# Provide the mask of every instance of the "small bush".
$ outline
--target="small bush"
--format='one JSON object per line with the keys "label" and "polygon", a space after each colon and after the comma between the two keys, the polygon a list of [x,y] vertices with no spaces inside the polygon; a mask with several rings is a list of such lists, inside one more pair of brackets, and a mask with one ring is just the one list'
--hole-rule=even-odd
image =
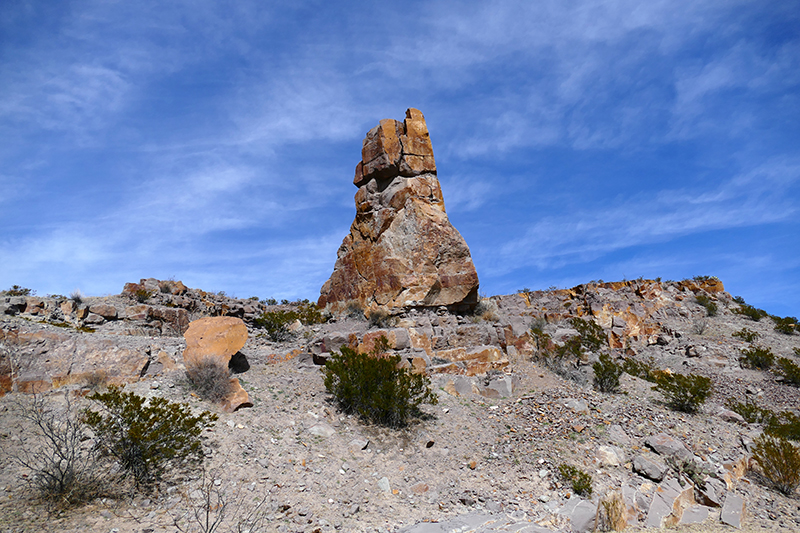
{"label": "small bush", "polygon": [[205,356],[196,362],[186,367],[186,375],[192,387],[201,398],[213,402],[220,402],[231,392],[230,371],[227,365],[220,364],[219,359],[209,356]]}
{"label": "small bush", "polygon": [[692,329],[694,334],[701,335],[704,333],[707,328],[708,324],[708,320],[705,318],[699,319],[693,321]]}
{"label": "small bush", "polygon": [[617,490],[603,497],[600,501],[597,509],[595,523],[595,530],[604,532],[613,531],[623,531],[627,526],[626,511],[626,507],[622,493]]}
{"label": "small bush", "polygon": [[135,300],[139,303],[144,303],[148,301],[154,294],[153,292],[143,287],[139,287],[133,292],[133,296]]}
{"label": "small bush", "polygon": [[592,320],[585,320],[578,318],[573,318],[570,322],[573,328],[577,330],[580,338],[580,345],[592,352],[596,352],[602,348],[606,342],[606,337],[602,327]]}
{"label": "small bush", "polygon": [[776,414],[768,409],[762,408],[749,399],[744,402],[737,402],[732,398],[728,398],[725,403],[725,407],[735,412],[740,415],[749,423],[767,424],[776,418]]}
{"label": "small bush", "polygon": [[266,311],[260,317],[256,318],[254,322],[257,327],[265,329],[267,334],[272,341],[277,342],[283,342],[288,340],[292,337],[292,333],[288,327],[298,319],[297,314],[293,312],[279,309],[274,311]]}
{"label": "small bush", "polygon": [[782,357],[777,360],[777,365],[779,368],[778,372],[784,379],[788,383],[792,385],[800,385],[800,367],[790,359]]}
{"label": "small bush", "polygon": [[371,328],[375,327],[382,328],[386,328],[391,327],[395,324],[397,319],[386,311],[382,309],[378,309],[370,312],[368,317],[369,327]]}
{"label": "small bush", "polygon": [[671,408],[678,411],[689,413],[696,413],[712,392],[712,383],[710,378],[694,374],[685,375],[681,374],[662,374],[656,378],[656,385],[652,388],[664,396],[666,404]]}
{"label": "small bush", "polygon": [[376,343],[375,347],[370,353],[361,353],[347,347],[342,347],[340,351],[328,360],[323,370],[325,386],[343,412],[355,414],[374,423],[391,427],[401,427],[406,425],[411,418],[421,415],[419,408],[422,403],[437,404],[439,398],[430,390],[430,381],[427,375],[411,373],[408,369],[398,367],[402,357],[397,355],[388,357],[384,355],[389,343],[383,335]]}
{"label": "small bush", "polygon": [[659,372],[655,367],[652,358],[648,361],[638,361],[630,358],[624,360],[622,366],[624,372],[629,374],[629,375],[643,379],[652,383],[656,383]]}
{"label": "small bush", "polygon": [[31,296],[35,295],[36,291],[23,287],[19,285],[13,285],[8,289],[2,292],[7,296]]}
{"label": "small bush", "polygon": [[77,305],[81,304],[84,298],[82,293],[78,288],[70,293],[69,298],[71,300]]}
{"label": "small bush", "polygon": [[358,320],[364,320],[366,316],[363,305],[360,301],[356,300],[350,300],[347,304],[345,313],[346,317],[351,319]]}
{"label": "small bush", "polygon": [[58,509],[62,509],[83,504],[97,497],[109,494],[110,480],[102,476],[97,467],[97,456],[90,450],[84,450],[81,445],[89,437],[68,399],[63,409],[57,409],[46,406],[43,397],[35,396],[21,405],[21,416],[33,424],[32,436],[36,437],[32,445],[28,443],[14,459],[33,474],[27,478],[37,496],[46,503]]}
{"label": "small bush", "polygon": [[769,347],[767,348],[756,346],[750,348],[741,350],[742,355],[739,359],[739,361],[744,367],[751,368],[756,368],[762,370],[767,370],[774,364],[774,355]]}
{"label": "small bush", "polygon": [[732,336],[739,338],[745,342],[752,343],[760,337],[760,334],[745,327],[740,330],[733,333]]}
{"label": "small bush", "polygon": [[581,496],[590,497],[592,493],[592,479],[590,475],[573,466],[565,464],[561,464],[559,467],[559,474],[564,481],[571,484],[572,491]]}
{"label": "small bush", "polygon": [[712,317],[717,315],[718,309],[717,305],[708,295],[701,293],[695,297],[696,302],[705,308],[707,313],[707,316]]}
{"label": "small bush", "polygon": [[761,468],[765,477],[783,494],[792,495],[800,483],[800,449],[781,437],[762,434],[754,440],[753,456]]}
{"label": "small bush", "polygon": [[775,415],[772,419],[768,421],[765,427],[765,432],[773,435],[796,441],[800,441],[800,417],[789,411],[784,411]]}
{"label": "small bush", "polygon": [[593,364],[594,376],[594,388],[602,392],[617,392],[620,387],[619,378],[623,372],[623,368],[611,359],[610,355],[604,353],[599,356],[599,361]]}
{"label": "small bush", "polygon": [[743,315],[749,318],[754,321],[760,321],[762,317],[768,316],[766,312],[762,310],[745,303],[740,303],[740,308],[732,312]]}
{"label": "small bush", "polygon": [[499,310],[496,302],[490,298],[481,297],[480,300],[473,310],[472,314],[473,320],[481,320],[489,322],[495,322],[499,320]]}
{"label": "small bush", "polygon": [[117,459],[124,471],[131,475],[139,488],[149,488],[158,482],[169,469],[182,468],[192,464],[202,463],[204,458],[201,433],[218,419],[217,415],[205,411],[196,416],[192,416],[189,404],[178,404],[156,396],[149,400],[132,393],[126,393],[116,386],[110,386],[107,392],[91,394],[88,398],[100,405],[100,411],[84,410],[83,419],[95,433],[99,450]]}
{"label": "small bush", "polygon": [[797,327],[797,317],[779,317],[774,315],[769,317],[775,322],[774,330],[787,335],[793,335]]}

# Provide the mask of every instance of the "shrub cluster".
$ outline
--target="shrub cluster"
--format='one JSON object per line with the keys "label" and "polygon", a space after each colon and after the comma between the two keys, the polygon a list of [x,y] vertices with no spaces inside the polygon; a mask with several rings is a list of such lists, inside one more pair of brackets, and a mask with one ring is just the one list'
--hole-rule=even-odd
{"label": "shrub cluster", "polygon": [[800,385],[800,367],[789,358],[782,357],[777,360],[777,366],[779,367],[778,372],[784,379],[788,383],[792,385]]}
{"label": "shrub cluster", "polygon": [[205,411],[194,417],[188,404],[178,404],[156,396],[148,400],[135,394],[123,392],[119,387],[112,386],[104,393],[96,392],[88,397],[99,405],[100,411],[86,409],[83,414],[83,421],[94,431],[99,449],[117,460],[125,472],[132,476],[137,487],[148,488],[160,481],[166,471],[203,462],[203,456],[201,432],[218,419],[217,415]]}
{"label": "shrub cluster", "polygon": [[572,490],[578,495],[586,497],[590,497],[592,493],[592,480],[591,475],[573,466],[564,463],[559,466],[559,473],[563,481],[570,483]]}
{"label": "shrub cluster", "polygon": [[594,388],[602,392],[617,392],[620,386],[619,379],[623,371],[623,366],[618,364],[612,360],[610,355],[604,353],[599,356],[599,361],[593,364],[594,378]]}
{"label": "shrub cluster", "polygon": [[8,289],[2,291],[4,295],[9,296],[34,296],[36,291],[15,284]]}
{"label": "shrub cluster", "polygon": [[774,364],[774,355],[770,348],[766,348],[758,346],[753,346],[750,348],[740,350],[742,355],[739,359],[740,364],[744,367],[751,368],[756,368],[762,370],[767,370]]}
{"label": "shrub cluster", "polygon": [[393,327],[397,320],[398,319],[383,309],[378,309],[376,310],[370,311],[368,318],[370,328],[376,327],[381,328]]}
{"label": "shrub cluster", "polygon": [[796,447],[783,437],[763,434],[754,440],[753,455],[761,468],[766,478],[781,492],[790,496],[800,484],[800,448]]}
{"label": "shrub cluster", "polygon": [[798,321],[796,317],[782,317],[771,315],[770,317],[773,321],[775,323],[774,330],[787,335],[792,335],[797,329]]}
{"label": "shrub cluster", "polygon": [[717,304],[707,295],[703,293],[699,293],[695,298],[696,302],[705,308],[707,313],[707,316],[712,317],[717,315],[718,309]]}
{"label": "shrub cluster", "polygon": [[730,397],[725,403],[726,407],[741,415],[749,423],[756,423],[764,425],[764,431],[769,434],[785,438],[791,440],[800,441],[800,417],[789,411],[785,411],[777,413],[765,408],[760,407],[756,403],[749,400],[745,402],[737,402]]}
{"label": "shrub cluster", "polygon": [[760,334],[745,327],[740,330],[733,333],[732,336],[739,338],[745,342],[752,343],[760,337]]}
{"label": "shrub cluster", "polygon": [[283,342],[289,340],[292,336],[289,326],[297,320],[306,325],[321,323],[327,320],[316,304],[305,300],[290,304],[295,308],[287,310],[281,309],[269,311],[265,311],[262,315],[254,320],[255,325],[260,328],[265,329],[268,336],[273,342]]}
{"label": "shrub cluster", "polygon": [[694,374],[685,375],[681,374],[661,374],[656,379],[656,385],[652,388],[664,396],[666,404],[671,408],[678,411],[689,413],[696,413],[712,392],[712,382],[710,378]]}
{"label": "shrub cluster", "polygon": [[733,310],[734,313],[740,314],[746,316],[754,321],[760,321],[764,317],[769,316],[765,311],[745,303],[741,296],[733,299],[741,306],[737,309]]}
{"label": "shrub cluster", "polygon": [[655,367],[655,365],[652,359],[645,361],[640,361],[630,358],[623,360],[622,368],[624,372],[632,376],[648,381],[655,384],[660,373]]}
{"label": "shrub cluster", "polygon": [[421,416],[420,405],[426,403],[434,405],[438,403],[438,397],[431,391],[429,378],[424,374],[416,374],[400,366],[401,359],[399,355],[387,356],[388,342],[382,335],[371,352],[364,353],[345,347],[327,361],[323,371],[325,386],[343,412],[355,414],[374,423],[391,427],[401,427],[406,425],[412,417]]}

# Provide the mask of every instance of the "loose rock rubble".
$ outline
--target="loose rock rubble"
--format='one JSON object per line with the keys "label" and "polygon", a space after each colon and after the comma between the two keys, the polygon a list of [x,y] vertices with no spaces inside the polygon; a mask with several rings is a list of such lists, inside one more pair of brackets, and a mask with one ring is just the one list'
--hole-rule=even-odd
{"label": "loose rock rubble", "polygon": [[[239,300],[186,288],[179,302],[189,321],[208,316],[241,316],[249,331],[242,353],[251,368],[238,376],[254,407],[227,412],[192,395],[184,376],[184,339],[149,312],[132,319],[118,310],[136,305],[125,295],[94,299],[84,305],[103,320],[92,333],[79,331],[78,308],[65,314],[59,298],[40,298],[31,305],[0,296],[6,313],[0,322],[0,361],[7,393],[0,401],[0,531],[175,531],[173,520],[200,506],[202,474],[174,478],[157,493],[95,503],[52,517],[25,492],[24,471],[12,460],[15,450],[34,444],[14,405],[25,393],[38,390],[51,402],[62,401],[65,391],[81,406],[91,380],[126,383],[126,389],[147,397],[158,396],[219,412],[220,418],[207,440],[207,472],[216,488],[249,509],[262,500],[269,531],[469,532],[510,531],[591,531],[600,500],[613,491],[622,493],[628,525],[635,528],[675,526],[690,531],[721,531],[734,526],[746,531],[790,531],[800,529],[797,499],[785,497],[765,486],[751,466],[749,446],[762,429],[723,412],[725,398],[757,398],[759,404],[777,411],[799,406],[800,392],[766,372],[741,368],[737,358],[745,343],[731,335],[745,326],[756,331],[777,356],[792,357],[800,336],[776,333],[767,318],[757,323],[732,312],[737,306],[717,284],[705,288],[693,281],[665,283],[644,280],[493,297],[494,316],[452,314],[445,309],[407,311],[386,329],[371,327],[365,320],[344,318],[297,328],[290,343],[272,343],[255,326],[254,317],[272,306],[253,300]],[[429,372],[440,404],[424,408],[430,417],[399,431],[374,427],[339,413],[324,390],[319,364],[340,346],[368,349],[383,334],[412,369]],[[562,377],[537,360],[529,326],[537,320],[558,344],[574,333],[566,319],[591,316],[604,327],[613,356],[651,359],[658,369],[702,374],[714,379],[715,393],[696,416],[670,411],[648,382],[623,373],[620,394],[598,393],[591,388],[591,364],[596,353],[579,362]],[[567,463],[593,476],[592,497],[579,497],[558,474],[559,465]],[[708,318],[692,296],[696,291],[711,295],[720,306],[718,316]],[[177,296],[160,291],[145,305],[154,309]],[[708,322],[701,334],[694,326],[700,318]],[[70,323],[70,327],[53,326],[55,319]],[[685,462],[695,464],[694,480]],[[686,354],[691,345],[698,356]]]}

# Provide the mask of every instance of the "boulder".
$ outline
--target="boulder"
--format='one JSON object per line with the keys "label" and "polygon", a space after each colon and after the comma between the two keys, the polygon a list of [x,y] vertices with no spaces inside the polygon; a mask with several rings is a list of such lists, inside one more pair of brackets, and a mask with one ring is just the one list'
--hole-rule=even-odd
{"label": "boulder", "polygon": [[661,482],[668,471],[668,467],[662,463],[650,460],[638,454],[634,459],[632,467],[634,472],[646,478],[656,482]]}
{"label": "boulder", "polygon": [[231,357],[244,347],[248,337],[247,327],[241,319],[233,317],[207,317],[191,322],[185,334],[186,346],[183,355],[186,366],[190,366],[199,362],[201,358],[208,357],[216,358],[227,367]]}
{"label": "boulder", "polygon": [[720,516],[721,521],[726,524],[736,528],[740,528],[745,517],[745,502],[743,498],[737,494],[729,493],[726,498]]}
{"label": "boulder", "polygon": [[362,161],[357,165],[354,183],[359,189],[355,196],[356,217],[337,254],[337,259],[332,275],[322,287],[318,305],[334,312],[343,312],[355,302],[366,310],[448,306],[470,308],[478,302],[478,278],[467,244],[447,218],[427,127],[422,113],[415,109],[408,109],[404,122],[387,119],[368,132],[363,144]]}
{"label": "boulder", "polygon": [[680,522],[685,510],[695,504],[693,493],[693,486],[689,483],[685,483],[683,487],[674,479],[671,479],[662,483],[657,487],[647,515],[645,526],[655,528],[672,527]]}
{"label": "boulder", "polygon": [[649,437],[645,440],[645,445],[660,455],[667,456],[672,456],[681,460],[690,461],[694,459],[694,455],[683,443],[664,433],[660,433]]}
{"label": "boulder", "polygon": [[101,303],[96,304],[89,305],[89,312],[100,316],[107,320],[113,320],[117,318],[117,310],[114,306]]}

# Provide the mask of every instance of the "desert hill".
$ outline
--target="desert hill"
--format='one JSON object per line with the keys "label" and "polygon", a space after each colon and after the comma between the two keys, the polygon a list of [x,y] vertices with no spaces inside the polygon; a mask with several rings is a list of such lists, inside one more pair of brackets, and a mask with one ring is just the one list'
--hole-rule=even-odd
{"label": "desert hill", "polygon": [[[175,531],[174,521],[202,505],[202,480],[200,472],[174,476],[154,493],[93,501],[89,505],[52,515],[25,490],[28,472],[12,460],[21,449],[37,446],[35,434],[19,416],[17,403],[35,392],[53,405],[62,405],[65,395],[81,406],[89,390],[117,382],[136,394],[189,403],[193,410],[210,410],[220,415],[206,442],[206,467],[214,488],[245,509],[263,500],[264,531],[585,531],[592,528],[602,499],[617,491],[623,497],[626,521],[632,529],[683,524],[699,531],[738,525],[747,530],[791,531],[800,528],[797,496],[784,496],[770,487],[751,460],[753,443],[763,428],[729,409],[731,402],[754,402],[761,408],[796,414],[800,391],[778,372],[748,368],[739,360],[751,344],[770,349],[775,357],[799,362],[800,340],[793,328],[767,317],[757,321],[743,313],[753,308],[726,293],[720,280],[705,277],[684,281],[632,280],[482,298],[471,311],[445,307],[409,307],[390,314],[352,306],[335,316],[321,316],[310,303],[233,298],[189,288],[177,281],[149,279],[127,285],[120,295],[92,298],[0,295],[0,345],[2,441],[1,531]],[[423,407],[428,416],[401,429],[384,429],[338,411],[322,383],[321,364],[343,346],[368,351],[382,335],[410,369],[429,374],[439,405]],[[247,325],[248,337],[241,351],[250,369],[237,375],[253,406],[230,412],[195,395],[185,377],[183,335],[192,321],[215,316],[238,317]],[[617,394],[593,389],[593,365],[603,353],[614,361],[648,363],[653,371],[706,376],[714,383],[711,396],[693,415],[671,409],[649,381],[623,372]],[[557,357],[579,333],[577,320],[600,327],[602,344],[571,357]],[[565,463],[591,475],[592,495],[578,495],[558,471]],[[752,343],[735,334],[744,331],[758,336]]]}

